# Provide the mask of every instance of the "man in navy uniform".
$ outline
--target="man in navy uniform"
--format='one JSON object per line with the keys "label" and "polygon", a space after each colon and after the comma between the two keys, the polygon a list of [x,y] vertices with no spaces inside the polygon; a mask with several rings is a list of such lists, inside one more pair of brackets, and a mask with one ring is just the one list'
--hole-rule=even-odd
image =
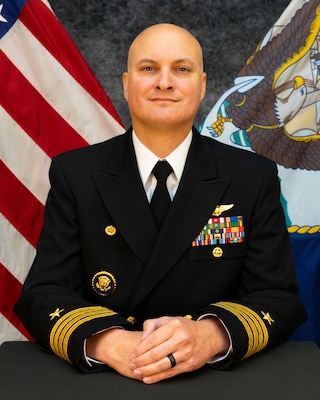
{"label": "man in navy uniform", "polygon": [[123,75],[124,94],[132,117],[132,127],[124,134],[102,143],[63,154],[53,159],[50,171],[51,188],[45,209],[44,224],[38,245],[37,254],[15,310],[38,343],[86,372],[112,368],[125,376],[152,383],[207,366],[224,369],[264,349],[271,349],[288,338],[305,317],[304,308],[300,301],[290,245],[280,201],[276,164],[260,156],[230,147],[200,135],[192,125],[206,88],[206,75],[203,71],[202,49],[196,38],[183,28],[169,24],[159,24],[147,28],[133,42],[128,53],[128,70]]}

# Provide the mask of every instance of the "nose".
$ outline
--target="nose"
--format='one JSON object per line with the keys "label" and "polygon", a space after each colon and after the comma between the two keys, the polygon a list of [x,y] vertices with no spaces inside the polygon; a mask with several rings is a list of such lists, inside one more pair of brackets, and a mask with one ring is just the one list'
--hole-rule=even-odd
{"label": "nose", "polygon": [[161,70],[159,73],[158,77],[157,88],[161,90],[170,90],[173,88],[173,84],[172,77],[169,70]]}

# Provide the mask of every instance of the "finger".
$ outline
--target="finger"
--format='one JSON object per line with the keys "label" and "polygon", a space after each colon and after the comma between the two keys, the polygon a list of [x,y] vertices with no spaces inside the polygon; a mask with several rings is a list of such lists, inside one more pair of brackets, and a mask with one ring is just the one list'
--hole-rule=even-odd
{"label": "finger", "polygon": [[152,378],[148,381],[156,381],[164,379],[172,376],[176,374],[176,372],[169,371],[176,368],[176,365],[172,366],[173,365],[167,355],[160,360],[151,364],[141,367],[134,369],[133,373],[136,378],[145,380],[147,378]]}
{"label": "finger", "polygon": [[166,359],[167,366],[169,367],[168,363],[169,359],[166,356],[172,352],[172,347],[169,341],[165,341],[165,342],[150,348],[150,349],[140,354],[140,353],[135,352],[130,355],[130,361],[131,359],[130,368],[133,369],[138,368],[146,366],[157,363],[164,359]]}
{"label": "finger", "polygon": [[158,325],[156,321],[154,320],[146,320],[143,325],[142,341],[145,339],[158,328]]}
{"label": "finger", "polygon": [[180,373],[181,372],[171,370],[167,370],[169,371],[159,373],[151,376],[143,377],[142,379],[143,383],[147,384],[151,384],[155,383],[171,378],[176,375]]}
{"label": "finger", "polygon": [[140,357],[146,353],[152,352],[149,354],[155,358],[152,360],[157,360],[160,358],[165,356],[170,353],[173,349],[168,347],[168,343],[172,336],[172,329],[165,329],[163,326],[151,333],[145,338],[141,340],[133,350],[131,359],[133,358]]}
{"label": "finger", "polygon": [[155,383],[165,379],[167,379],[179,374],[184,373],[190,372],[203,366],[206,362],[197,363],[193,358],[189,359],[184,357],[180,350],[176,353],[173,354],[176,360],[176,364],[173,368],[168,356],[167,361],[163,361],[163,363],[154,363],[154,365],[150,365],[133,371],[133,375],[147,384]]}
{"label": "finger", "polygon": [[143,329],[142,340],[149,336],[152,333],[164,325],[168,322],[168,318],[166,317],[161,317],[159,318],[146,320],[143,325]]}

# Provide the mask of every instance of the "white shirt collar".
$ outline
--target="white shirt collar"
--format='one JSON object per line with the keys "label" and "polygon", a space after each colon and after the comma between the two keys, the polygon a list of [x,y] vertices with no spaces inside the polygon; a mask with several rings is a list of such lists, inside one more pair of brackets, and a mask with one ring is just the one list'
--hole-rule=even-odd
{"label": "white shirt collar", "polygon": [[[149,178],[153,168],[159,159],[156,155],[145,146],[138,138],[134,131],[132,131],[132,137],[138,165],[138,167],[143,185],[145,186]],[[165,158],[171,165],[176,178],[179,183],[183,172],[187,156],[192,139],[192,132],[191,130],[182,143],[171,153]]]}

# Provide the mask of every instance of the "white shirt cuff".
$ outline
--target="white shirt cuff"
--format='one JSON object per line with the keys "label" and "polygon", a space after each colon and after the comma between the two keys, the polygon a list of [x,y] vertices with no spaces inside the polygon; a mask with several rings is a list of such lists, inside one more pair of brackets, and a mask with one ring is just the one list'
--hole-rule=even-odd
{"label": "white shirt cuff", "polygon": [[[93,364],[96,364],[105,365],[105,363],[92,358],[88,356],[86,352],[86,348],[87,338],[84,340],[83,347],[83,355],[84,361],[89,365],[87,366],[93,367]],[[97,334],[101,333],[108,330],[115,328],[124,329],[123,327],[119,326],[113,326],[111,327],[106,329],[95,333],[94,335]]]}

